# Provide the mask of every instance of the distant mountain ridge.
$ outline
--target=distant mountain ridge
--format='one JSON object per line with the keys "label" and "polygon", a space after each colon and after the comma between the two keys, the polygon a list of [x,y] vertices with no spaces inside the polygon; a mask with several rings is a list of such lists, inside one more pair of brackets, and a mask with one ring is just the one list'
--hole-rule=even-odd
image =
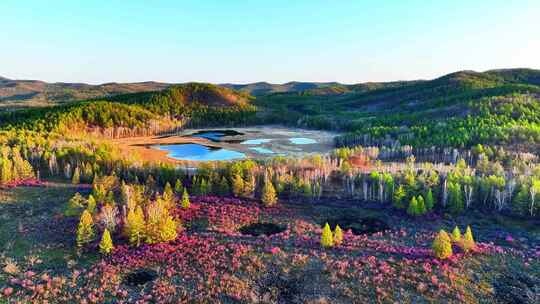
{"label": "distant mountain ridge", "polygon": [[[459,71],[431,80],[396,81],[392,82],[370,82],[355,84],[343,84],[336,82],[304,82],[294,81],[281,84],[274,84],[266,82],[259,82],[244,84],[225,83],[216,85],[241,92],[247,95],[260,96],[275,94],[293,94],[321,96],[340,95],[351,93],[359,94],[374,91],[401,88],[399,92],[416,95],[412,90],[422,90],[423,86],[435,87],[443,95],[445,90],[452,89],[456,86],[471,87],[480,86],[484,87],[495,86],[502,83],[509,83],[535,85],[540,85],[540,70],[522,68],[518,69],[507,69],[489,70],[484,72],[466,71]],[[134,83],[118,83],[114,82],[95,85],[80,83],[49,83],[37,80],[13,80],[0,76],[0,109],[22,107],[47,106],[80,100],[134,93],[161,91],[175,84],[150,81]],[[396,95],[397,99],[402,97],[401,93]],[[390,97],[385,94],[385,98]]]}

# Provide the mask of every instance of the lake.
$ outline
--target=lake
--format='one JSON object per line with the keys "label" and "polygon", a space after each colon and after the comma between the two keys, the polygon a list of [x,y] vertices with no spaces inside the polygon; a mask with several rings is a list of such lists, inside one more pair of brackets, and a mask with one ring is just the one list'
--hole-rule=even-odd
{"label": "lake", "polygon": [[[179,137],[183,138],[184,143],[152,145],[151,148],[157,149],[168,152],[167,156],[178,160],[195,161],[222,161],[249,158],[264,158],[278,156],[298,156],[315,153],[327,153],[333,149],[333,139],[336,134],[328,132],[277,127],[252,127],[250,128],[212,129],[185,130]],[[198,142],[185,143],[185,139],[195,138]],[[207,142],[201,142],[200,138]]]}

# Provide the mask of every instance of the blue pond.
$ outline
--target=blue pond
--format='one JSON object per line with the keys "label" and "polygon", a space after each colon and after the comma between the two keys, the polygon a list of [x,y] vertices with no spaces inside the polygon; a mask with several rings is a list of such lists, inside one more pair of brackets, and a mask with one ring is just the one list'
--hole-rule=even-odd
{"label": "blue pond", "polygon": [[292,138],[288,139],[294,144],[298,145],[309,144],[313,144],[317,143],[317,141],[313,139],[300,137],[296,137],[298,138]]}
{"label": "blue pond", "polygon": [[221,148],[213,148],[198,144],[174,144],[170,145],[156,145],[152,147],[160,150],[167,151],[169,157],[181,160],[202,161],[211,161],[226,160],[241,159],[247,156],[243,153],[239,152],[225,149]]}
{"label": "blue pond", "polygon": [[242,142],[241,143],[241,144],[248,145],[259,145],[265,143],[267,143],[271,141],[271,139],[249,139],[251,140],[246,140]]}
{"label": "blue pond", "polygon": [[250,147],[252,148],[248,148],[255,151],[261,154],[274,154],[274,152],[272,150],[260,147]]}

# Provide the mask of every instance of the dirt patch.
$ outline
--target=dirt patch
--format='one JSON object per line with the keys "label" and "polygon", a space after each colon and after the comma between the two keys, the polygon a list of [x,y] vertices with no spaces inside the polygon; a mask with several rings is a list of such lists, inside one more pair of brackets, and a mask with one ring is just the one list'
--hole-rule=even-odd
{"label": "dirt patch", "polygon": [[258,236],[263,235],[263,234],[267,236],[280,233],[285,231],[286,229],[285,227],[272,223],[256,223],[241,227],[239,230],[242,234],[247,235]]}
{"label": "dirt patch", "polygon": [[152,281],[157,278],[157,274],[155,271],[146,269],[142,269],[131,272],[127,275],[126,276],[124,280],[124,281],[127,285],[136,286],[144,285],[145,284]]}
{"label": "dirt patch", "polygon": [[384,221],[378,218],[374,217],[366,217],[360,218],[352,216],[343,216],[341,217],[328,219],[323,225],[327,222],[333,229],[337,224],[344,230],[351,230],[353,234],[357,235],[364,234],[371,234],[384,231],[390,229],[390,226]]}

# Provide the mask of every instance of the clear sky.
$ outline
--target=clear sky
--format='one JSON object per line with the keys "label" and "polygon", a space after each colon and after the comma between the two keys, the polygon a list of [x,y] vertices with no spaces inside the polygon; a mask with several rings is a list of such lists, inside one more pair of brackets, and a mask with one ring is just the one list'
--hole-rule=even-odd
{"label": "clear sky", "polygon": [[540,69],[540,0],[437,1],[395,0],[378,1],[346,0],[244,0],[183,1],[117,0],[68,1],[58,0],[0,0],[0,75],[8,78],[90,83],[143,81],[150,80],[173,82],[200,81],[218,83],[229,82],[242,83],[260,81],[280,83],[290,81],[338,81],[348,83],[432,78],[458,70],[469,69],[481,71],[496,68],[527,67]]}

